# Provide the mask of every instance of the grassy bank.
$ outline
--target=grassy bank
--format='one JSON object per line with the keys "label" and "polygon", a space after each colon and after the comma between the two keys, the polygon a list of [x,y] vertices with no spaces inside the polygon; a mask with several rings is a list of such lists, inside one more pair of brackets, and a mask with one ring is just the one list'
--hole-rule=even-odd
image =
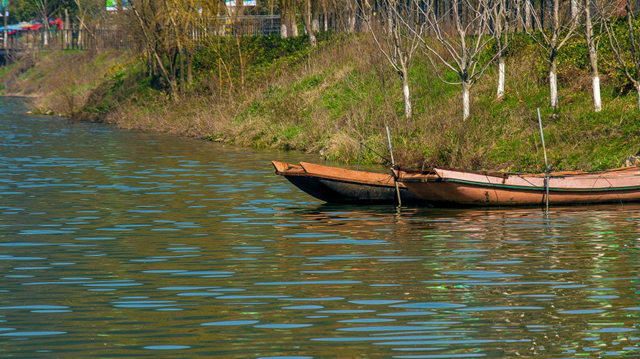
{"label": "grassy bank", "polygon": [[[196,59],[192,85],[181,98],[171,99],[159,84],[145,73],[143,59],[130,54],[111,52],[99,54],[65,52],[39,54],[36,58],[26,58],[4,69],[0,76],[6,94],[34,96],[33,108],[38,111],[59,113],[76,119],[109,122],[125,128],[197,137],[258,148],[274,148],[319,153],[328,159],[349,163],[356,162],[360,141],[381,153],[387,153],[384,126],[389,125],[391,132],[397,161],[410,167],[447,166],[452,167],[539,171],[543,169],[542,150],[539,137],[536,108],[541,107],[549,156],[555,168],[596,170],[622,165],[626,156],[640,151],[640,124],[635,94],[614,76],[603,76],[603,112],[592,113],[589,73],[578,50],[560,60],[560,109],[554,112],[549,107],[545,68],[534,45],[523,40],[510,52],[507,62],[506,97],[495,100],[497,71],[491,68],[471,90],[471,118],[462,121],[459,88],[443,84],[432,72],[426,59],[419,57],[410,71],[414,112],[413,121],[404,120],[400,81],[366,35],[325,38],[318,50],[309,50],[304,39],[284,40],[266,38],[261,40],[244,39],[238,48],[244,57],[228,54],[228,63],[210,61],[214,54],[203,51]],[[380,158],[366,150],[363,154],[366,162],[379,164]]]}

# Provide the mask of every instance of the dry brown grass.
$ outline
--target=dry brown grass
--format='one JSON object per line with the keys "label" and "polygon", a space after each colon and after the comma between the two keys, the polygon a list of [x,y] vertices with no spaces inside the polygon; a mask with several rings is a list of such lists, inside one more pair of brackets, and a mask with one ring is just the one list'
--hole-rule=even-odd
{"label": "dry brown grass", "polygon": [[[296,150],[320,154],[327,159],[353,163],[357,160],[360,141],[382,154],[388,154],[385,126],[390,126],[396,160],[406,166],[422,168],[437,166],[515,170],[540,170],[542,161],[535,107],[542,107],[549,153],[558,168],[599,168],[614,163],[618,155],[629,149],[640,128],[628,113],[636,108],[625,99],[611,98],[611,112],[593,116],[589,110],[589,96],[584,87],[589,75],[579,71],[571,75],[577,78],[570,88],[561,82],[560,95],[562,110],[555,114],[547,107],[547,85],[540,76],[540,59],[528,54],[517,54],[508,59],[506,97],[501,100],[495,100],[496,70],[491,68],[471,90],[471,117],[464,122],[461,118],[461,96],[459,88],[443,84],[434,74],[424,57],[418,56],[412,76],[414,119],[404,121],[400,81],[367,35],[356,35],[325,46],[296,64],[283,63],[243,90],[237,87],[230,94],[217,89],[210,95],[189,94],[177,99],[170,99],[159,90],[147,96],[135,92],[140,80],[132,76],[114,95],[112,75],[99,72],[106,67],[85,64],[97,61],[86,54],[52,54],[39,59],[36,66],[12,87],[26,94],[40,95],[38,106],[63,113],[84,107],[107,96],[114,96],[116,104],[102,120],[125,128],[194,137],[206,137],[212,140],[262,148]],[[604,152],[592,143],[612,143],[606,159],[595,161]],[[364,151],[363,162],[381,164],[382,160],[369,151]],[[68,78],[53,71],[60,62],[59,72],[79,71]],[[615,117],[617,126],[626,129],[611,130],[610,117]],[[119,56],[100,60],[107,64],[117,63]]]}
{"label": "dry brown grass", "polygon": [[98,54],[89,52],[52,52],[50,53],[35,53],[27,54],[4,73],[2,80],[6,83],[5,94],[29,97],[33,98],[31,105],[35,111],[43,113],[53,113],[68,116],[74,113],[84,105],[91,91],[103,81],[110,69],[128,56],[114,52]]}

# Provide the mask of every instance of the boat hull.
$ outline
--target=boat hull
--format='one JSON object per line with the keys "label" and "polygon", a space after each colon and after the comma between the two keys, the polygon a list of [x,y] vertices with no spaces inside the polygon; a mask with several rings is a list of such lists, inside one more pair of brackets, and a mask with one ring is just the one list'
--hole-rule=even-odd
{"label": "boat hull", "polygon": [[[419,197],[436,204],[475,206],[525,206],[544,205],[547,200],[545,181],[547,180],[545,174],[527,175],[504,175],[436,169],[437,179],[427,179],[418,175],[400,173],[400,181]],[[592,173],[578,172],[552,173],[549,178],[549,205],[559,205],[610,203],[640,201],[640,168],[632,167]]]}
{"label": "boat hull", "polygon": [[[306,193],[316,198],[329,203],[354,204],[392,204],[397,203],[397,197],[395,179],[389,174],[349,170],[303,162],[300,166],[274,161],[272,163],[276,170],[276,174],[282,175],[294,185]],[[423,200],[413,194],[403,184],[398,184],[401,198],[403,203],[416,203],[427,204]]]}

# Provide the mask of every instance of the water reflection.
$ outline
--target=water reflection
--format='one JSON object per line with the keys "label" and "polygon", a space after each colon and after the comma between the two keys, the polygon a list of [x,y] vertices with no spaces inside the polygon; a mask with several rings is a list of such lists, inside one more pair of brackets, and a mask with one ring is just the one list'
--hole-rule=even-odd
{"label": "water reflection", "polygon": [[456,357],[640,355],[640,283],[639,205],[554,208],[547,220],[540,209],[497,209],[445,210],[414,208],[335,206],[319,203],[272,174],[269,159],[310,160],[308,155],[252,152],[214,144],[120,131],[100,125],[70,123],[48,118],[26,117],[18,100],[4,99],[0,108],[0,273],[0,355],[30,358],[46,355],[111,356],[239,357],[392,357],[405,358]]}

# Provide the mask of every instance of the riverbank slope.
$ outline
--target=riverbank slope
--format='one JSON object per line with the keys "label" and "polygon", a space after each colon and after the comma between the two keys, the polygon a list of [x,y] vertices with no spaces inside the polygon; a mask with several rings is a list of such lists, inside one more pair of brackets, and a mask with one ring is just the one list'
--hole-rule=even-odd
{"label": "riverbank slope", "polygon": [[[196,61],[193,85],[177,98],[170,98],[158,83],[144,72],[144,59],[134,54],[111,51],[98,54],[83,52],[50,52],[24,58],[0,71],[5,94],[31,96],[34,112],[60,114],[74,119],[107,122],[125,128],[197,137],[258,148],[273,148],[318,153],[327,159],[350,163],[357,161],[361,141],[378,153],[387,153],[385,126],[390,126],[397,161],[409,167],[442,166],[540,172],[544,167],[536,111],[541,107],[548,153],[554,168],[595,170],[623,165],[625,157],[640,150],[640,124],[635,94],[613,77],[603,76],[603,112],[592,112],[589,71],[570,56],[562,57],[560,65],[560,109],[549,109],[545,67],[534,45],[521,41],[507,57],[506,96],[496,100],[497,70],[491,67],[471,91],[471,117],[462,121],[459,87],[443,84],[432,70],[426,58],[418,56],[410,72],[414,114],[412,121],[405,121],[400,81],[366,34],[327,38],[315,51],[306,47],[304,39],[246,41],[245,63],[241,59],[237,69],[231,60],[224,70],[220,64],[208,64],[206,55]],[[280,50],[277,54],[261,55],[265,61],[250,61],[262,49]],[[364,162],[381,163],[372,151],[364,150]],[[579,49],[574,49],[575,57],[580,58]]]}

